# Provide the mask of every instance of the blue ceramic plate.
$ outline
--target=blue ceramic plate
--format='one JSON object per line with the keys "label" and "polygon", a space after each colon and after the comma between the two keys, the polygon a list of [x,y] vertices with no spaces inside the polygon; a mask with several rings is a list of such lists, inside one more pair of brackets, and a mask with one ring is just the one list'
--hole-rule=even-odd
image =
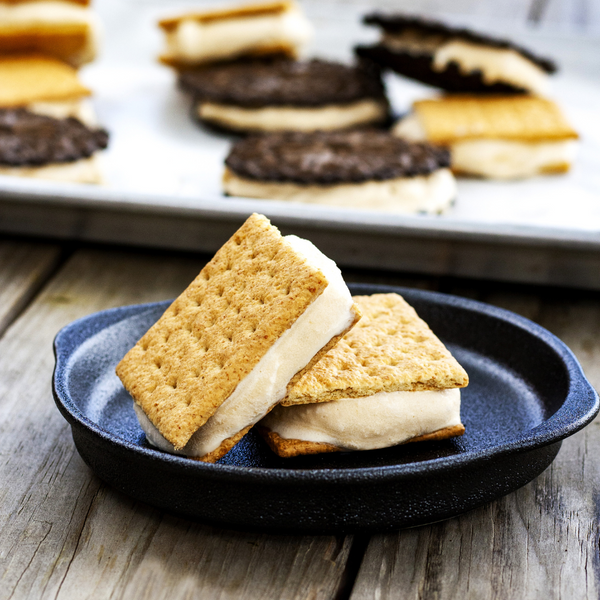
{"label": "blue ceramic plate", "polygon": [[72,323],[59,332],[55,341],[56,366],[53,383],[56,405],[72,427],[74,441],[81,456],[100,478],[124,493],[167,511],[219,525],[274,531],[321,533],[392,530],[452,517],[519,488],[547,468],[560,448],[561,440],[584,427],[599,412],[598,398],[569,349],[545,329],[508,311],[466,299],[424,291],[368,285],[352,285],[355,295],[397,291],[411,303],[469,373],[471,383],[462,393],[462,414],[466,435],[451,440],[404,445],[382,450],[281,459],[272,453],[259,437],[250,432],[228,455],[213,465],[163,453],[149,446],[133,412],[132,401],[113,371],[118,361],[167,308],[169,302],[125,307],[97,313]]}

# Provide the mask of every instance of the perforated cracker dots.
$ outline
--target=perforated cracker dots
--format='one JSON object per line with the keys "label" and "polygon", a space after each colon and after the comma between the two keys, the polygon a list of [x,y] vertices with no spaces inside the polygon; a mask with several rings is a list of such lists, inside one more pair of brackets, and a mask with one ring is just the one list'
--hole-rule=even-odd
{"label": "perforated cracker dots", "polygon": [[[274,342],[298,317],[327,284],[322,274],[312,267],[287,244],[265,218],[254,215],[223,247],[153,327],[135,352],[129,353],[118,367],[118,373],[129,391],[166,438],[177,447],[182,447],[191,434],[207,420]],[[297,293],[282,302],[282,293],[293,286]],[[146,382],[141,386],[137,384],[141,377]],[[151,399],[150,388],[157,390]],[[266,318],[277,313],[278,319]],[[166,333],[170,336],[167,343],[163,337]],[[159,406],[155,406],[156,398],[160,398]],[[277,262],[270,262],[276,256]]]}
{"label": "perforated cracker dots", "polygon": [[466,373],[410,306],[397,294],[379,294],[371,296],[354,298],[363,314],[362,319],[333,350],[329,352],[289,390],[282,404],[287,405],[309,402],[327,401],[342,397],[368,395],[382,391],[440,389],[465,386],[468,381]]}

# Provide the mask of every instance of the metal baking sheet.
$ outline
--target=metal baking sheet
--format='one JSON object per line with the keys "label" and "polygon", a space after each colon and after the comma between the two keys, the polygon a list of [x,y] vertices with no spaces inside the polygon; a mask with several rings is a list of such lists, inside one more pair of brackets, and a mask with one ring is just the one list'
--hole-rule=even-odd
{"label": "metal baking sheet", "polygon": [[[514,183],[461,179],[456,204],[445,216],[415,216],[223,197],[220,190],[221,165],[234,138],[209,132],[191,121],[189,100],[175,89],[173,72],[155,62],[163,41],[154,23],[161,16],[176,13],[187,5],[144,0],[96,0],[95,5],[106,27],[103,56],[82,71],[82,78],[94,91],[99,120],[111,133],[110,146],[103,157],[106,184],[99,187],[0,177],[0,232],[212,252],[220,246],[251,211],[266,213],[284,231],[306,236],[342,265],[572,286],[600,289],[600,39],[548,31],[536,32],[454,16],[450,20],[511,37],[543,54],[557,58],[562,70],[554,79],[551,96],[559,101],[582,136],[579,156],[572,172],[562,176],[547,176]],[[317,31],[309,54],[349,61],[353,44],[373,40],[376,33],[360,24],[360,16],[369,10],[367,6],[350,5],[311,1],[303,4]],[[386,80],[394,109],[398,114],[407,111],[413,99],[434,94],[436,90],[390,75]]]}

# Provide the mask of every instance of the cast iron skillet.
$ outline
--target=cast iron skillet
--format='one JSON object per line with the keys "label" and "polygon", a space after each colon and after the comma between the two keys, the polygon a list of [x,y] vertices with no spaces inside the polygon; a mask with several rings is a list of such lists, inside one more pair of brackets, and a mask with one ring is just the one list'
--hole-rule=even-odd
{"label": "cast iron skillet", "polygon": [[96,313],[72,323],[60,331],[55,340],[56,365],[53,382],[55,403],[72,428],[75,444],[84,461],[108,484],[133,497],[170,512],[217,525],[282,532],[325,533],[393,530],[449,518],[506,494],[527,483],[549,466],[560,448],[561,440],[586,426],[599,411],[598,398],[569,349],[545,329],[508,311],[462,298],[418,290],[369,285],[351,285],[353,294],[368,294],[394,291],[402,294],[446,344],[469,373],[471,383],[462,393],[462,418],[467,430],[463,437],[440,442],[415,443],[382,450],[280,459],[252,432],[217,464],[207,464],[159,452],[148,445],[136,419],[130,398],[113,371],[122,356],[160,316],[170,302],[123,307]]}

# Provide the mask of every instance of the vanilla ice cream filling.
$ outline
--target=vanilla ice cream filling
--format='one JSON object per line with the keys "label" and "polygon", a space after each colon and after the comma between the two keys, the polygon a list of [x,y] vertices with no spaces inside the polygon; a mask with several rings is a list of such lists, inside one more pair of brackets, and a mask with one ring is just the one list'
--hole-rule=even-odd
{"label": "vanilla ice cream filling", "polygon": [[[288,330],[284,332],[249,374],[241,381],[233,392],[202,427],[196,431],[183,449],[176,453],[197,457],[203,456],[217,449],[221,443],[259,420],[278,402],[285,396],[287,385],[294,375],[308,364],[317,352],[333,338],[348,329],[354,320],[353,301],[349,291],[336,264],[324,255],[309,241],[293,236],[285,236],[285,240],[314,267],[322,271],[328,282],[327,286]],[[135,412],[149,442],[164,451],[175,452],[174,447],[164,438],[139,407],[134,403]]]}
{"label": "vanilla ice cream filling", "polygon": [[247,108],[208,102],[199,102],[197,106],[197,114],[201,119],[212,122],[231,129],[267,132],[278,131],[300,131],[307,132],[321,130],[329,131],[348,128],[368,123],[382,122],[386,118],[388,109],[385,102],[371,99],[367,99],[345,104],[336,104],[317,107],[270,106],[258,108]]}
{"label": "vanilla ice cream filling", "polygon": [[382,392],[366,397],[340,399],[335,401],[286,407],[277,406],[260,423],[284,439],[290,439],[331,444],[345,450],[368,450],[393,446],[419,436],[434,432],[444,428],[461,424],[460,413],[460,388],[446,390]]}
{"label": "vanilla ice cream filling", "polygon": [[475,139],[456,142],[450,147],[453,169],[457,172],[462,172],[489,178],[502,179],[516,179],[530,177],[544,172],[561,171],[567,171],[576,156],[577,142],[573,140],[547,141],[541,142],[527,142],[493,139]]}
{"label": "vanilla ice cream filling", "polygon": [[456,180],[449,169],[441,168],[428,175],[396,178],[382,181],[374,180],[357,183],[348,183],[332,185],[300,184],[289,182],[273,182],[245,179],[228,170],[224,178],[224,191],[234,196],[290,201],[341,207],[392,212],[405,214],[424,213],[440,213],[447,209],[455,198],[457,191]]}
{"label": "vanilla ice cream filling", "polygon": [[216,19],[205,22],[192,18],[183,18],[172,31],[166,32],[166,54],[168,58],[185,62],[199,62],[229,58],[264,48],[291,47],[299,51],[309,42],[313,34],[313,29],[310,23],[298,8],[293,8],[276,14],[233,18]]}
{"label": "vanilla ice cream filling", "polygon": [[34,113],[51,117],[58,119],[63,119],[73,117],[77,119],[87,126],[92,127],[97,125],[97,121],[91,100],[87,98],[79,99],[56,101],[39,101],[28,104],[24,108]]}
{"label": "vanilla ice cream filling", "polygon": [[[450,148],[452,169],[456,172],[498,179],[516,179],[529,177],[546,172],[567,170],[574,160],[577,152],[577,142],[573,140],[550,140],[529,142],[514,140],[472,138],[445,144]],[[392,130],[395,135],[413,141],[425,141],[427,137],[424,127],[416,114],[412,113],[397,123]]]}
{"label": "vanilla ice cream filling", "polygon": [[95,184],[102,183],[102,176],[97,154],[95,154],[90,157],[77,160],[72,162],[60,163],[51,163],[39,166],[12,166],[0,165],[0,175],[22,177],[49,180],[59,182],[84,183]]}
{"label": "vanilla ice cream filling", "polygon": [[546,71],[514,49],[489,46],[457,38],[445,40],[440,35],[420,35],[410,30],[400,34],[384,34],[382,44],[392,52],[406,52],[416,55],[431,55],[433,59],[432,68],[437,71],[444,71],[452,61],[457,63],[462,74],[466,75],[480,70],[484,83],[490,85],[496,83],[505,83],[541,94],[547,91],[549,84],[549,78]]}
{"label": "vanilla ice cream filling", "polygon": [[97,53],[99,43],[100,29],[99,19],[89,6],[84,6],[66,2],[47,0],[49,1],[39,1],[12,3],[0,2],[0,31],[5,30],[36,28],[44,29],[66,25],[73,25],[86,26],[88,30],[88,37],[85,48],[80,51],[80,61],[91,60]]}

